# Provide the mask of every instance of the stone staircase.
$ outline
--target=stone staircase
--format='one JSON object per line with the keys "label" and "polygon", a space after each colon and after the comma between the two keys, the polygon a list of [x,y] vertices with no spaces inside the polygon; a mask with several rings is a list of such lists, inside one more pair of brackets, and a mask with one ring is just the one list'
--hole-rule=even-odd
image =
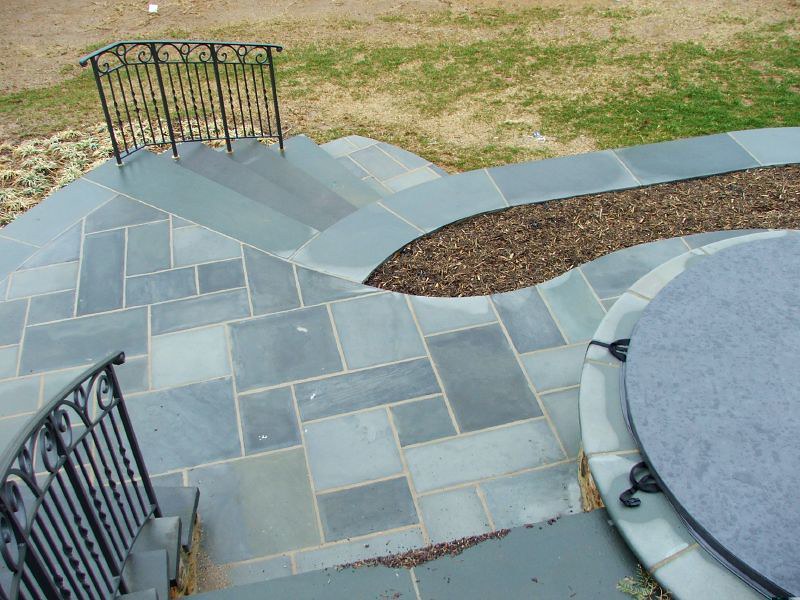
{"label": "stone staircase", "polygon": [[141,530],[123,569],[123,581],[128,592],[120,597],[132,600],[167,600],[170,596],[170,589],[184,584],[186,576],[186,559],[192,548],[199,496],[199,490],[195,487],[163,486],[155,486],[155,490],[163,516],[148,520]]}

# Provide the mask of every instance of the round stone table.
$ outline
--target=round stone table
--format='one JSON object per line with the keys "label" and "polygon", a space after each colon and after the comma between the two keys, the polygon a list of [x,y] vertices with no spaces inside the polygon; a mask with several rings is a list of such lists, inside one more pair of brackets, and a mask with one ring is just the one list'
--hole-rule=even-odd
{"label": "round stone table", "polygon": [[794,235],[744,244],[723,250],[682,273],[663,288],[647,307],[633,330],[624,374],[623,399],[635,439],[664,492],[702,545],[762,593],[778,596],[800,595],[800,236]]}

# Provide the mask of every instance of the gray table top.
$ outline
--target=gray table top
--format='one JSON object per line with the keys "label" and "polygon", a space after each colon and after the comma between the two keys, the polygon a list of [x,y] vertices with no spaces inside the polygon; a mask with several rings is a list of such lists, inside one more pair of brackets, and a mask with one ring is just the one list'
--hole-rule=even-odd
{"label": "gray table top", "polygon": [[746,577],[776,594],[800,595],[800,310],[800,235],[792,232],[786,236],[731,247],[691,267],[666,286],[648,306],[633,331],[625,371],[625,393],[631,426],[643,452],[670,500],[702,541]]}

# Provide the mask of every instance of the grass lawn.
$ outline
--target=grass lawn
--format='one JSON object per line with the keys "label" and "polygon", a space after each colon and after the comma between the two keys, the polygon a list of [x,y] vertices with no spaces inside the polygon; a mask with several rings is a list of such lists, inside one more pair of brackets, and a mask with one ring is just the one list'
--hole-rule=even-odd
{"label": "grass lawn", "polygon": [[[682,3],[626,2],[612,9],[572,4],[507,10],[499,8],[464,9],[426,13],[393,12],[357,20],[326,16],[315,20],[251,21],[205,30],[161,32],[164,37],[219,38],[281,42],[287,46],[276,62],[286,133],[305,133],[320,143],[352,132],[384,140],[414,151],[452,172],[539,158],[745,128],[800,125],[800,4],[795,0],[777,3],[769,8],[736,2],[710,3],[687,0]],[[92,75],[73,66],[76,57],[65,56],[62,76],[52,85],[0,95],[0,138],[7,141],[0,151],[0,203],[25,191],[24,168],[14,151],[23,140],[42,140],[66,129],[86,129],[102,122]],[[45,175],[53,185],[65,178],[58,165]],[[109,40],[95,40],[92,47]],[[544,139],[531,135],[538,130]]]}

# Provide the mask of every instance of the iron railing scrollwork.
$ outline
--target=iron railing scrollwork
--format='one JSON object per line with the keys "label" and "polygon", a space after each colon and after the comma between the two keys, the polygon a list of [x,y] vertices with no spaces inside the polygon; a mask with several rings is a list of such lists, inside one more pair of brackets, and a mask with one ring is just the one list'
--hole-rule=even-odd
{"label": "iron railing scrollwork", "polygon": [[121,165],[123,158],[144,147],[166,145],[171,146],[173,157],[178,158],[177,144],[182,142],[224,140],[228,151],[232,149],[230,140],[241,138],[273,138],[284,148],[275,76],[274,53],[283,51],[279,45],[235,42],[144,40],[116,42],[80,58],[81,66],[91,65],[116,160]]}
{"label": "iron railing scrollwork", "polygon": [[0,599],[31,598],[63,599],[70,598],[108,598],[126,590],[121,576],[124,564],[142,527],[151,516],[162,516],[124,401],[114,367],[124,362],[124,353],[115,353],[85,372],[68,385],[31,420],[9,445],[0,458],[2,477],[0,481]]}

